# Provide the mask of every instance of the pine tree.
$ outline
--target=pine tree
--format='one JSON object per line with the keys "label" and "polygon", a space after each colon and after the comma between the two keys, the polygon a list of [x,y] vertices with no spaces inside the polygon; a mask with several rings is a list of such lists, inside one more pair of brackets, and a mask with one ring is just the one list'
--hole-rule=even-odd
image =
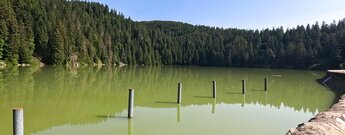
{"label": "pine tree", "polygon": [[2,39],[0,39],[0,60],[4,59],[3,58],[3,52],[6,45],[4,40]]}
{"label": "pine tree", "polygon": [[62,37],[60,29],[62,29],[58,26],[57,26],[52,34],[49,39],[49,50],[51,50],[50,54],[50,58],[52,63],[50,64],[63,64],[65,61],[65,56],[63,51],[64,49],[64,44],[63,37]]}
{"label": "pine tree", "polygon": [[1,59],[15,64],[20,63],[30,63],[33,56],[48,64],[65,64],[69,55],[74,54],[78,55],[78,63],[89,63],[101,61],[107,64],[117,63],[154,65],[161,64],[173,64],[213,66],[217,65],[226,66],[260,66],[302,68],[316,67],[310,65],[319,65],[315,68],[335,68],[344,63],[345,51],[345,19],[335,23],[328,24],[324,23],[320,26],[317,21],[315,25],[299,26],[284,31],[282,27],[278,28],[259,30],[227,29],[204,26],[197,26],[184,23],[169,21],[158,21],[136,22],[126,17],[121,13],[104,5],[95,2],[52,0],[0,0],[0,37],[2,45]]}

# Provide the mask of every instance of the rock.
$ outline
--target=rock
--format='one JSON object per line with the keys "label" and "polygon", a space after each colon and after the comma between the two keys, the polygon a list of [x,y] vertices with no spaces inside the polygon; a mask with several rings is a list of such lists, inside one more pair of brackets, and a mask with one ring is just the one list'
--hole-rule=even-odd
{"label": "rock", "polygon": [[[285,134],[290,135],[345,135],[345,95],[344,95],[339,99],[338,103],[334,104],[331,108],[324,112],[321,112],[307,122],[299,125],[298,126],[297,128],[291,129]],[[342,93],[345,89],[345,70],[328,70],[327,75],[321,79],[319,79],[319,82],[335,91],[342,91]]]}
{"label": "rock", "polygon": [[46,65],[42,62],[40,62],[39,65],[40,67],[44,67]]}
{"label": "rock", "polygon": [[6,67],[6,63],[2,61],[0,61],[0,68],[5,68]]}
{"label": "rock", "polygon": [[127,64],[120,62],[119,62],[118,66],[121,67],[128,65]]}
{"label": "rock", "polygon": [[23,64],[18,64],[19,67],[29,67],[31,65],[29,64],[21,63]]}
{"label": "rock", "polygon": [[322,112],[318,114],[308,122],[298,125],[298,127],[293,129],[291,129],[285,134],[288,135],[345,135],[345,111],[344,107],[345,103],[344,101],[345,95],[343,95],[340,99],[338,103],[334,104],[330,109],[325,112]]}

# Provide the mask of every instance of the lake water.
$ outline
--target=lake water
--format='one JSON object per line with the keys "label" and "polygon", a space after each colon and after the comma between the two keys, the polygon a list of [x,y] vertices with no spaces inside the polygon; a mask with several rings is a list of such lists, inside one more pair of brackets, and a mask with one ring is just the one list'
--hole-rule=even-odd
{"label": "lake water", "polygon": [[[157,135],[208,135],[212,134],[223,135],[235,134],[248,135],[254,135],[284,134],[291,128],[295,127],[299,124],[308,120],[320,111],[324,111],[332,105],[338,96],[333,92],[315,81],[326,73],[318,71],[254,69],[244,68],[197,67],[173,67],[149,67],[95,68],[87,67],[73,70],[62,67],[26,68],[16,68],[0,70],[0,135],[12,135],[12,108],[23,107],[25,117],[24,122],[26,135]],[[127,120],[127,113],[128,91],[129,87],[135,89],[135,98],[134,119]],[[183,84],[182,97],[182,104],[176,104],[177,90],[177,85],[180,80]],[[217,80],[217,99],[212,99],[212,80]],[[247,95],[242,95],[241,79],[246,79]],[[268,77],[268,92],[264,91],[264,77]]]}

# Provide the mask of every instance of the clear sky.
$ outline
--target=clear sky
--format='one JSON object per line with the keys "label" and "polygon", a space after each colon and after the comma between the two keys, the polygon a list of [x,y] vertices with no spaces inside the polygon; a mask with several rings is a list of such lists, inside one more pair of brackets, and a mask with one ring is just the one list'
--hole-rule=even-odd
{"label": "clear sky", "polygon": [[334,20],[338,21],[345,18],[345,0],[91,0],[105,4],[106,4],[111,8],[121,12],[128,17],[130,16],[132,20],[138,21],[159,20],[163,20],[178,21],[193,24],[231,28],[258,29],[269,28],[281,26],[285,28],[290,27],[294,27],[298,25],[314,24],[316,21],[330,23]]}

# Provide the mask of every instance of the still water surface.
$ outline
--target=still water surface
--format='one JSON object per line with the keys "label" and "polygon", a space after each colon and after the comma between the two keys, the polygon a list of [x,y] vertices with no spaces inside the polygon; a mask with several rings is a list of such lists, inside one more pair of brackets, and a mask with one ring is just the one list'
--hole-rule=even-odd
{"label": "still water surface", "polygon": [[[325,72],[294,70],[280,70],[208,67],[151,67],[93,68],[87,67],[76,70],[72,70],[61,67],[27,68],[16,68],[0,70],[0,135],[12,135],[12,108],[23,107],[25,115],[25,135],[32,135],[165,135],[208,135],[212,134],[223,135],[236,134],[247,135],[256,134],[254,135],[284,134],[289,129],[308,120],[317,113],[330,107],[337,97],[335,93],[317,83],[316,79],[321,78]],[[135,89],[135,98],[134,119],[126,119],[127,111],[128,91],[129,87]],[[182,99],[182,105],[176,104],[177,84],[180,80],[183,84]],[[212,80],[217,80],[217,99],[212,99]],[[241,94],[241,79],[246,79],[247,91],[246,95]],[[268,77],[268,92],[264,91],[264,77]]]}

